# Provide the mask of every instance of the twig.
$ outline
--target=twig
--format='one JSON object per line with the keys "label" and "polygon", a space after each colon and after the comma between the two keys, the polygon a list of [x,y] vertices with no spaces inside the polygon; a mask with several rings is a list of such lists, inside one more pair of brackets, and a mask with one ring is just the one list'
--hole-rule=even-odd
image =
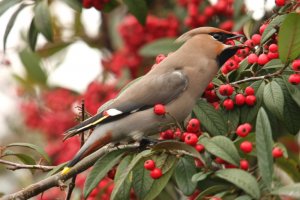
{"label": "twig", "polygon": [[[74,191],[76,181],[77,175],[74,175],[70,183],[69,184],[69,188],[67,193],[66,200],[70,200],[72,195],[73,189]],[[81,105],[81,121],[84,121],[85,119],[85,109],[84,100],[82,100]],[[85,140],[84,136],[84,132],[83,131],[80,135],[81,139],[81,148],[84,144]]]}
{"label": "twig", "polygon": [[284,67],[277,71],[271,74],[269,74],[261,76],[246,78],[242,80],[237,81],[230,83],[233,85],[242,83],[247,82],[253,81],[266,79],[277,76],[281,75],[284,70],[289,66],[289,63],[287,63]]}
{"label": "twig", "polygon": [[40,164],[36,165],[31,165],[16,163],[8,161],[1,159],[0,158],[0,163],[10,166],[7,168],[11,170],[26,169],[38,169],[46,172],[47,171],[53,170],[52,169],[56,166],[52,166],[38,165]]}
{"label": "twig", "polygon": [[135,143],[136,144],[125,145],[121,145],[117,147],[110,148],[107,146],[105,146],[100,149],[82,160],[76,165],[72,168],[68,174],[64,175],[62,175],[59,173],[46,178],[19,191],[15,193],[9,195],[3,196],[1,200],[16,200],[14,199],[23,200],[28,199],[37,195],[53,187],[59,187],[61,184],[61,182],[64,182],[71,178],[75,175],[80,173],[86,170],[90,167],[102,156],[106,153],[120,149],[135,149],[137,148],[139,144]]}

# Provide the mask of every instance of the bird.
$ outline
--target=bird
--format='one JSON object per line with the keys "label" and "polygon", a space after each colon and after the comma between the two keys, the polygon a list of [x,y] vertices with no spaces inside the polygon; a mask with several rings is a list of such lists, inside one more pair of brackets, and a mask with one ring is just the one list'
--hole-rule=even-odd
{"label": "bird", "polygon": [[[88,155],[100,148],[110,143],[117,143],[121,141],[139,141],[141,138],[149,136],[162,130],[175,120],[179,122],[183,121],[191,112],[198,99],[202,94],[209,83],[217,73],[221,66],[240,49],[246,47],[243,45],[232,45],[226,44],[226,41],[243,37],[243,35],[237,34],[213,27],[200,27],[189,31],[178,37],[175,41],[182,44],[178,49],[170,54],[163,60],[142,77],[130,84],[115,98],[103,105],[98,113],[70,129],[65,132],[64,140],[89,129],[93,129],[93,132],[73,158],[64,168],[61,173],[63,175],[68,173],[75,164]],[[154,113],[153,108],[156,104],[163,104],[168,115],[158,115]]]}

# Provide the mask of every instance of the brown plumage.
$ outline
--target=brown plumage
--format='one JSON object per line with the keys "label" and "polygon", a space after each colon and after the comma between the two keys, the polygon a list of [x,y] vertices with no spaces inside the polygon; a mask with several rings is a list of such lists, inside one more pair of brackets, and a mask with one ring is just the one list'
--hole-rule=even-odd
{"label": "brown plumage", "polygon": [[[190,31],[184,34],[177,39],[178,42],[183,42],[183,45],[176,51],[171,54],[158,64],[145,75],[131,85],[115,99],[105,106],[105,112],[101,112],[95,116],[78,125],[66,132],[66,138],[74,135],[82,131],[95,127],[95,129],[84,145],[79,151],[63,173],[65,173],[86,154],[91,151],[91,146],[95,151],[95,143],[100,147],[110,142],[117,142],[123,140],[129,140],[133,139],[137,140],[142,136],[146,136],[164,129],[166,124],[174,123],[174,118],[178,121],[183,121],[191,112],[197,100],[201,95],[208,84],[216,74],[220,66],[235,53],[242,46],[231,46],[225,44],[226,40],[232,38],[241,37],[220,29],[209,27],[202,27]],[[154,114],[153,110],[153,106],[159,103],[164,104],[169,115],[161,116]]]}

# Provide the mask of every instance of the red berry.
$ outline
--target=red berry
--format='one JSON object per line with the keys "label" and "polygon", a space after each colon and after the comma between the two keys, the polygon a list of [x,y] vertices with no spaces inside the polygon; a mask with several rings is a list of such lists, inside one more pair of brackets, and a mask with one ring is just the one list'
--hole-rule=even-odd
{"label": "red berry", "polygon": [[195,148],[198,152],[202,152],[206,149],[205,148],[202,144],[197,144],[195,147]]}
{"label": "red berry", "polygon": [[256,102],[256,97],[253,95],[250,95],[246,96],[246,97],[245,101],[248,106],[253,106]]}
{"label": "red berry", "polygon": [[268,61],[269,63],[269,59],[267,55],[265,54],[260,54],[258,57],[257,63],[260,65],[265,65]]}
{"label": "red berry", "polygon": [[251,39],[248,39],[247,42],[246,40],[244,44],[250,48],[250,49],[254,48],[255,44],[254,43]]}
{"label": "red berry", "polygon": [[222,198],[213,196],[214,197],[212,197],[208,200],[222,200]]}
{"label": "red berry", "polygon": [[185,141],[186,136],[191,133],[187,132],[184,132],[181,136],[181,140],[184,141]]}
{"label": "red berry", "polygon": [[267,24],[264,24],[260,26],[259,31],[261,35],[262,35],[267,26]]}
{"label": "red berry", "polygon": [[296,85],[298,85],[300,82],[300,74],[294,74],[290,75],[288,80],[291,84]]}
{"label": "red berry", "polygon": [[174,132],[170,129],[167,130],[160,133],[161,140],[162,139],[174,139]]}
{"label": "red berry", "polygon": [[116,172],[116,168],[112,168],[107,174],[108,178],[112,179],[113,180],[115,176]]}
{"label": "red berry", "polygon": [[257,34],[254,34],[251,38],[254,44],[256,45],[260,44],[261,39],[261,35]]}
{"label": "red berry", "polygon": [[226,110],[232,110],[234,107],[234,103],[232,99],[226,99],[225,101],[224,99],[223,105]]}
{"label": "red berry", "polygon": [[85,8],[91,8],[93,4],[93,0],[83,0],[82,2],[82,6]]}
{"label": "red berry", "polygon": [[298,60],[294,60],[292,63],[292,69],[295,71],[300,71],[300,59],[296,59]]}
{"label": "red berry", "polygon": [[230,60],[226,61],[225,66],[226,64],[227,69],[230,71],[232,71],[238,68],[238,63],[233,59],[228,59]]}
{"label": "red berry", "polygon": [[240,149],[245,153],[250,153],[251,152],[253,148],[252,143],[248,141],[245,141],[240,144]]}
{"label": "red berry", "polygon": [[160,168],[154,168],[150,173],[151,178],[156,179],[160,178],[162,176],[162,172]]}
{"label": "red berry", "polygon": [[255,93],[255,89],[254,91],[253,87],[249,86],[245,88],[245,92],[247,96],[250,95],[254,95]]}
{"label": "red berry", "polygon": [[229,163],[227,163],[223,166],[225,166],[225,168],[238,168],[234,165]]}
{"label": "red berry", "polygon": [[222,159],[218,157],[216,157],[215,160],[216,163],[221,164],[225,164],[227,162]]}
{"label": "red berry", "polygon": [[248,61],[249,64],[252,64],[257,63],[258,57],[256,54],[252,53],[248,56],[247,62]]}
{"label": "red berry", "polygon": [[246,128],[244,124],[243,124],[239,126],[238,126],[236,130],[236,134],[241,137],[246,137],[249,133],[250,132],[249,129]]}
{"label": "red berry", "polygon": [[155,162],[153,160],[149,159],[150,160],[146,160],[144,163],[144,167],[146,170],[150,170],[150,171],[155,169],[156,165],[155,167]]}
{"label": "red berry", "polygon": [[200,127],[200,122],[197,118],[193,118],[189,120],[188,125],[192,125],[191,126],[196,128],[194,129],[199,129]]}
{"label": "red berry", "polygon": [[213,7],[212,6],[208,6],[204,9],[203,13],[205,16],[209,18],[213,16],[215,12]]}
{"label": "red berry", "polygon": [[229,84],[225,84],[227,85],[221,85],[219,88],[219,93],[224,96],[231,96],[234,90],[234,88]]}
{"label": "red berry", "polygon": [[272,151],[272,156],[275,158],[279,158],[283,156],[283,152],[282,149],[281,149],[278,147],[274,147]]}
{"label": "red berry", "polygon": [[227,65],[223,65],[223,67],[221,69],[222,74],[226,75],[227,74],[231,71],[229,70]]}
{"label": "red berry", "polygon": [[237,94],[235,97],[235,104],[239,106],[240,106],[244,105],[245,101],[245,96],[242,94]]}
{"label": "red berry", "polygon": [[286,0],[275,0],[275,4],[279,7],[284,6],[286,2],[284,1]]}
{"label": "red berry", "polygon": [[241,159],[240,162],[240,168],[247,171],[249,167],[249,164],[247,160],[243,159]]}
{"label": "red berry", "polygon": [[269,51],[273,53],[276,53],[278,50],[278,46],[275,44],[271,44],[269,47]]}
{"label": "red berry", "polygon": [[275,59],[279,57],[279,55],[276,51],[276,53],[268,52],[267,56],[270,60]]}
{"label": "red berry", "polygon": [[164,115],[166,113],[165,108],[165,106],[161,104],[156,104],[154,107],[154,113],[158,115]]}
{"label": "red berry", "polygon": [[210,90],[214,89],[214,85],[211,81],[206,88],[206,90]]}
{"label": "red berry", "polygon": [[249,123],[246,123],[244,124],[245,128],[249,131],[247,132],[251,132],[252,128],[252,125]]}
{"label": "red berry", "polygon": [[193,146],[197,144],[198,140],[198,138],[195,134],[191,133],[190,133],[186,135],[185,138],[184,142],[189,145]]}
{"label": "red berry", "polygon": [[166,56],[162,54],[160,54],[156,56],[156,64],[158,64],[166,58]]}
{"label": "red berry", "polygon": [[195,159],[197,158],[194,159],[195,165],[198,169],[199,168],[203,167],[204,165],[200,159]]}

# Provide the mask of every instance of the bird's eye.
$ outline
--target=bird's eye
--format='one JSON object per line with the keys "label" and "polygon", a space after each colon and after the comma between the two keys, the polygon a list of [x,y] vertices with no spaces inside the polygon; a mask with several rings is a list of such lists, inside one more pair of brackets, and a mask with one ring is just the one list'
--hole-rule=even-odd
{"label": "bird's eye", "polygon": [[215,34],[212,34],[212,37],[215,39],[220,41],[221,39],[222,41],[222,35],[217,33],[213,33]]}

